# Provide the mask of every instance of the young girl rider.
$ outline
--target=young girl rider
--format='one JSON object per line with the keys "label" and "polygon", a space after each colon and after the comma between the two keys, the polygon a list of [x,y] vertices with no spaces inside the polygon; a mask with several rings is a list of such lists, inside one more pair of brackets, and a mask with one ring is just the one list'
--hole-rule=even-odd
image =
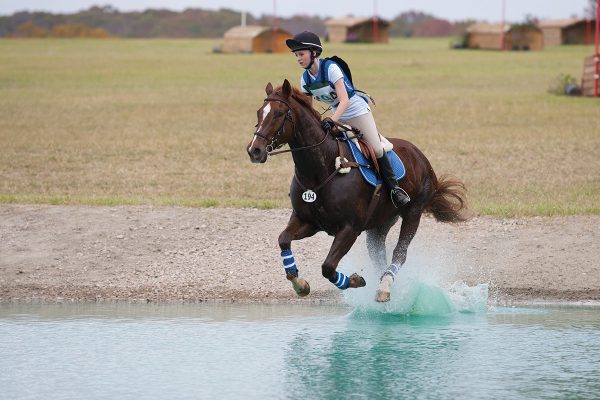
{"label": "young girl rider", "polygon": [[325,131],[334,128],[333,120],[359,129],[365,139],[372,147],[376,155],[383,180],[390,191],[392,201],[395,207],[399,207],[408,203],[410,199],[407,193],[399,187],[389,160],[381,142],[373,116],[366,99],[356,94],[351,83],[336,63],[328,62],[327,71],[322,71],[321,66],[325,63],[317,57],[322,53],[322,47],[319,37],[311,32],[305,31],[286,41],[287,45],[295,55],[300,66],[307,71],[301,75],[301,87],[305,94],[312,95],[316,99],[332,107],[333,115],[323,119],[322,126]]}

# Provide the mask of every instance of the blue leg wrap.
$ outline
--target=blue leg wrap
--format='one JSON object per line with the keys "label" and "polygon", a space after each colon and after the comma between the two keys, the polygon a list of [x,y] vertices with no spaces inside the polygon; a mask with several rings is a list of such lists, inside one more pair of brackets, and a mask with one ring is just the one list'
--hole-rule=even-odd
{"label": "blue leg wrap", "polygon": [[384,274],[389,274],[393,277],[391,278],[395,278],[400,269],[400,266],[396,264],[390,264],[390,265],[387,269]]}
{"label": "blue leg wrap", "polygon": [[286,274],[289,273],[295,273],[297,276],[298,270],[295,263],[295,261],[291,249],[281,250],[281,254],[283,265],[285,269]]}
{"label": "blue leg wrap", "polygon": [[349,285],[349,281],[350,281],[348,277],[342,273],[341,273],[337,271],[336,272],[335,276],[331,279],[330,280],[335,286],[342,290],[347,289]]}

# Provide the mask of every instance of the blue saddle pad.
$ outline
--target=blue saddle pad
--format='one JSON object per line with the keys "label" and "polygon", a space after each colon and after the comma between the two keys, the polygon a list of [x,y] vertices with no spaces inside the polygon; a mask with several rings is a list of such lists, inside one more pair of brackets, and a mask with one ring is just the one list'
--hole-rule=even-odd
{"label": "blue saddle pad", "polygon": [[[360,165],[359,169],[363,177],[370,185],[375,186],[380,183],[382,183],[382,180],[378,178],[375,170],[371,163],[368,161],[352,140],[346,140],[349,146],[354,160]],[[402,161],[394,151],[388,151],[387,154],[397,179],[399,180],[403,178],[406,172],[405,167]]]}

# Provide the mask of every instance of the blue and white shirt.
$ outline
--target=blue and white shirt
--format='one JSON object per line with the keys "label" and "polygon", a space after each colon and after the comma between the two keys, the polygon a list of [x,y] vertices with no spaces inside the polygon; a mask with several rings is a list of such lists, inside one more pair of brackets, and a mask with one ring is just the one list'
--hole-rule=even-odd
{"label": "blue and white shirt", "polygon": [[[343,79],[349,99],[349,106],[339,119],[346,120],[351,119],[370,112],[370,108],[365,99],[360,96],[355,94],[353,86],[345,76],[340,67],[334,61],[326,61],[327,71],[320,71],[324,60],[318,59],[319,72],[317,73],[317,77],[313,76],[308,70],[303,73],[301,77],[300,84],[303,91],[306,94],[312,95],[314,99],[322,102],[332,107],[334,113],[339,105],[339,100],[334,85],[339,79]],[[305,77],[308,77],[309,82],[306,82]],[[320,74],[325,73],[324,79]]]}

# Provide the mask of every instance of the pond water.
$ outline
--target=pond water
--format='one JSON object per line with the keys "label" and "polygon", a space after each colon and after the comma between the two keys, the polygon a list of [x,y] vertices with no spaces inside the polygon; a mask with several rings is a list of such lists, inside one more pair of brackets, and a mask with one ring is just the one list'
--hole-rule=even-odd
{"label": "pond water", "polygon": [[472,310],[459,309],[430,288],[421,288],[409,310],[395,304],[386,306],[366,306],[357,298],[346,299],[353,305],[335,306],[232,304],[70,304],[38,305],[0,304],[0,398],[17,399],[350,399],[422,398],[441,399],[471,398],[510,399],[598,398],[600,391],[600,307],[494,307]]}

